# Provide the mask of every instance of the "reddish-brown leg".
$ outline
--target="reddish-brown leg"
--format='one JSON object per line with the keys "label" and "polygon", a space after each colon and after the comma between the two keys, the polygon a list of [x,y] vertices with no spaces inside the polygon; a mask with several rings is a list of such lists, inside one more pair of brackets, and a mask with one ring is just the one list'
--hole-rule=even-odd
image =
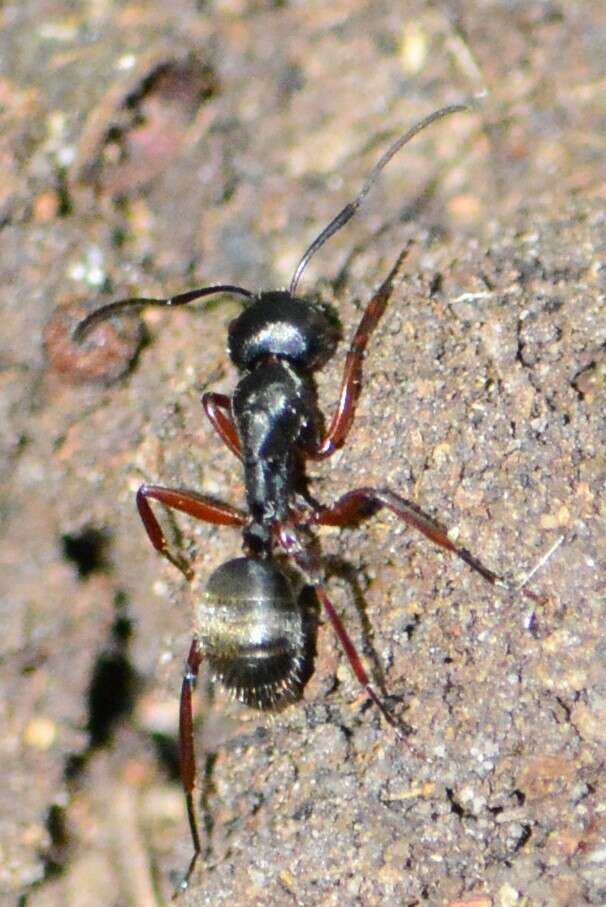
{"label": "reddish-brown leg", "polygon": [[408,246],[400,255],[389,275],[367,305],[348,351],[341,386],[338,405],[329,427],[316,450],[309,454],[314,459],[323,459],[333,454],[344,442],[353,422],[356,404],[362,387],[362,370],[365,351],[371,336],[384,312],[392,292],[395,279],[399,274],[408,251]]}
{"label": "reddish-brown leg", "polygon": [[[390,509],[396,516],[407,524],[418,530],[434,543],[451,552],[463,561],[492,585],[510,588],[504,579],[486,567],[463,547],[456,546],[450,539],[445,528],[425,515],[412,503],[404,499],[387,489],[378,489],[362,487],[346,494],[331,506],[323,508],[310,518],[310,523],[314,524],[340,526],[347,525],[370,516],[383,507]],[[524,588],[518,591],[536,602],[543,603],[544,598]]]}
{"label": "reddish-brown leg", "polygon": [[314,551],[303,543],[293,528],[288,526],[280,526],[277,536],[277,540],[285,552],[292,557],[311,583],[339,639],[356,677],[371,699],[377,706],[386,720],[394,729],[399,739],[405,740],[401,726],[391,713],[371,683],[358,652],[334,606],[329,598],[322,580],[322,573],[319,560]]}
{"label": "reddish-brown leg", "polygon": [[164,556],[190,580],[193,576],[193,570],[187,561],[171,549],[160,525],[149,503],[150,499],[202,521],[220,525],[243,527],[247,521],[243,513],[230,505],[218,502],[193,491],[180,489],[172,489],[159,486],[144,484],[137,491],[137,505],[140,516],[150,540],[155,549]]}
{"label": "reddish-brown leg", "polygon": [[182,783],[185,795],[189,825],[194,853],[184,877],[174,894],[173,898],[187,888],[190,877],[201,851],[201,843],[193,795],[196,779],[195,750],[194,746],[192,696],[196,683],[200,665],[202,660],[202,653],[200,649],[198,640],[195,636],[192,641],[183,677],[180,702],[179,731],[180,769]]}
{"label": "reddish-brown leg", "polygon": [[322,584],[315,584],[315,590],[329,618],[349,661],[353,671],[359,682],[364,688],[369,696],[379,709],[385,719],[395,731],[399,739],[405,739],[400,726],[397,721],[391,714],[372,685],[358,653],[345,627],[328,596]]}
{"label": "reddish-brown leg", "polygon": [[235,427],[231,418],[225,411],[230,412],[231,408],[231,402],[229,397],[225,395],[213,393],[205,393],[202,398],[202,403],[205,413],[212,425],[228,448],[242,461],[242,453],[240,441]]}

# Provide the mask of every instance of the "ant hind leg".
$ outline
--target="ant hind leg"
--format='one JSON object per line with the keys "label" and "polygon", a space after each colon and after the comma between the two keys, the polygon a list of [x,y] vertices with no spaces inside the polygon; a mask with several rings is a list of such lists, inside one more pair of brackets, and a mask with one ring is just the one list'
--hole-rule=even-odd
{"label": "ant hind leg", "polygon": [[173,900],[188,887],[189,880],[202,850],[193,794],[196,780],[195,748],[194,746],[192,696],[196,683],[202,656],[198,639],[194,636],[189,652],[183,677],[180,702],[179,725],[179,746],[181,779],[185,795],[188,818],[193,849],[193,855],[183,879],[173,894]]}

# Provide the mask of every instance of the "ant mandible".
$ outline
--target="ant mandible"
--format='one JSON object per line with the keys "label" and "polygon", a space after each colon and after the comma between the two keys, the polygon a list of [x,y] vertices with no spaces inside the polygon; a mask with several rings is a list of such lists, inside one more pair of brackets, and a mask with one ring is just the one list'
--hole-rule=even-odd
{"label": "ant mandible", "polygon": [[[132,298],[108,304],[85,318],[74,331],[74,340],[80,342],[99,322],[115,315],[149,306],[181,306],[213,294],[234,294],[244,299],[244,310],[228,326],[228,354],[240,374],[233,397],[206,392],[202,399],[204,411],[223,442],[243,463],[247,505],[245,511],[190,490],[143,484],[137,492],[137,509],[152,545],[191,581],[194,570],[169,544],[149,502],[156,502],[205,522],[241,528],[244,556],[224,562],[210,577],[197,608],[195,632],[188,657],[181,690],[179,731],[181,772],[194,853],[179,891],[185,888],[202,849],[193,796],[196,777],[191,698],[203,657],[216,678],[241,702],[258,709],[277,708],[295,700],[300,690],[304,660],[304,609],[275,553],[291,559],[315,591],[343,647],[355,675],[399,737],[400,727],[371,683],[353,643],[328,596],[320,560],[311,542],[312,526],[346,526],[386,508],[441,547],[455,554],[493,586],[506,585],[503,579],[449,539],[446,529],[423,514],[414,504],[383,488],[359,487],[328,506],[318,505],[305,490],[304,461],[328,458],[343,445],[350,430],[362,384],[362,368],[366,347],[385,309],[405,256],[405,250],[367,305],[347,354],[337,408],[326,431],[322,430],[312,373],[322,367],[335,352],[338,336],[336,326],[322,307],[295,295],[299,281],[312,256],[353,217],[384,167],[402,147],[430,124],[469,107],[459,103],[435,111],[397,139],[374,166],[357,197],[340,211],[305,251],[293,275],[289,290],[254,293],[239,286],[217,285],[196,289],[165,299]],[[541,601],[534,593],[523,589],[525,596]]]}

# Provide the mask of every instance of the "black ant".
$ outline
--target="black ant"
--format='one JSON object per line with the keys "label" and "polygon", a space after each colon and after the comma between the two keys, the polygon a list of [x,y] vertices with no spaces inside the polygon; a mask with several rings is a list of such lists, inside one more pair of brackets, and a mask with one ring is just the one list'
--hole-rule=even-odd
{"label": "black ant", "polygon": [[[302,275],[312,256],[353,217],[383,168],[404,145],[433,122],[469,108],[459,103],[433,112],[394,142],[371,171],[359,194],[330,222],[304,253],[293,275],[289,290],[254,293],[240,286],[218,285],[197,289],[166,299],[133,298],[112,303],[95,311],[78,325],[73,338],[80,342],[99,322],[117,314],[150,306],[181,306],[212,294],[234,294],[244,299],[244,310],[229,324],[228,353],[240,376],[233,397],[208,392],[201,398],[205,413],[224,443],[243,462],[247,503],[245,511],[190,490],[143,484],[137,492],[137,509],[153,547],[191,580],[194,570],[169,544],[149,502],[153,501],[208,523],[238,527],[242,531],[244,556],[226,562],[211,575],[197,608],[195,633],[186,664],[180,700],[180,748],[181,770],[194,853],[180,890],[184,890],[202,849],[192,796],[196,779],[191,696],[203,657],[214,674],[239,701],[258,709],[278,708],[294,700],[301,686],[304,657],[304,609],[276,555],[280,552],[295,563],[325,609],[359,682],[401,738],[399,725],[373,687],[355,647],[328,596],[320,560],[309,531],[319,525],[346,526],[386,508],[441,547],[455,554],[493,586],[507,584],[465,550],[454,545],[444,528],[390,490],[363,487],[350,491],[328,507],[313,501],[305,489],[304,461],[325,459],[345,444],[362,384],[362,368],[366,347],[385,309],[406,253],[402,254],[366,308],[347,354],[337,409],[327,429],[323,431],[312,374],[332,357],[338,340],[338,329],[323,307],[295,295]],[[523,590],[533,601],[542,600],[530,591]]]}

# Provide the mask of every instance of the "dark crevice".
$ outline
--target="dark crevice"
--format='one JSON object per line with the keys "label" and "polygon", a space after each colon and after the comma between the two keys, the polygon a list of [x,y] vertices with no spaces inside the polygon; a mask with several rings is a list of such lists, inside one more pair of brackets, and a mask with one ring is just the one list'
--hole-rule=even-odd
{"label": "dark crevice", "polygon": [[530,824],[523,824],[522,827],[522,831],[520,836],[513,849],[515,853],[519,852],[523,848],[530,838],[532,834],[532,832]]}
{"label": "dark crevice", "polygon": [[132,634],[132,623],[127,613],[127,600],[123,594],[117,593],[114,603],[116,616],[110,628],[108,640],[99,653],[93,667],[86,695],[88,718],[86,727],[89,737],[86,747],[80,752],[69,754],[64,767],[64,779],[69,782],[75,781],[85,768],[94,751],[109,744],[118,725],[133,709],[137,693],[138,679],[129,657],[129,647]]}
{"label": "dark crevice", "polygon": [[526,342],[522,338],[522,334],[524,325],[522,321],[518,321],[516,328],[517,343],[515,359],[524,369],[529,369],[532,367],[532,363],[526,360],[525,355]]}
{"label": "dark crevice", "polygon": [[64,807],[57,804],[52,804],[48,811],[45,824],[50,839],[50,843],[44,861],[45,879],[57,877],[63,872],[66,861],[66,855],[69,838],[67,829],[66,816]]}
{"label": "dark crevice", "polygon": [[151,738],[154,746],[156,757],[166,775],[171,781],[180,782],[180,762],[178,742],[175,737],[161,733],[154,733]]}
{"label": "dark crevice", "polygon": [[67,173],[64,169],[60,169],[57,175],[57,183],[56,188],[59,205],[58,206],[57,217],[62,218],[69,217],[73,212],[73,203],[68,182]]}
{"label": "dark crevice", "polygon": [[415,614],[410,622],[404,627],[404,631],[408,640],[412,640],[413,637],[420,624],[420,616],[417,614]]}
{"label": "dark crevice", "polygon": [[[564,714],[565,722],[570,722],[572,714],[572,707],[567,704],[563,698],[559,696],[555,696],[556,701],[562,710]],[[559,723],[560,723],[554,711],[554,716]]]}
{"label": "dark crevice", "polygon": [[[84,754],[85,758],[94,750],[109,743],[119,722],[132,711],[136,696],[137,680],[135,671],[130,662],[129,647],[132,634],[132,622],[128,615],[128,602],[124,593],[117,593],[114,600],[115,617],[109,631],[108,639],[100,651],[94,664],[86,696],[88,716],[86,728],[89,735],[88,745]],[[70,757],[76,764],[82,754]]]}
{"label": "dark crevice", "polygon": [[97,657],[87,696],[89,717],[87,728],[89,735],[89,749],[93,749],[104,746],[109,742],[117,725],[133,708],[135,696],[135,674],[128,657],[127,650],[130,633],[130,622],[122,618],[118,618],[112,628],[112,639],[109,647]]}
{"label": "dark crevice", "polygon": [[449,788],[446,788],[446,795],[451,807],[451,811],[461,819],[465,818],[470,819],[475,819],[476,817],[471,813],[467,811],[455,797],[453,789]]}
{"label": "dark crevice", "polygon": [[65,781],[69,783],[76,780],[83,771],[87,761],[87,751],[80,753],[71,753],[66,759],[63,773]]}
{"label": "dark crevice", "polygon": [[[86,726],[89,737],[86,745],[81,751],[69,754],[65,760],[63,776],[68,791],[74,792],[82,775],[95,751],[109,743],[117,726],[133,709],[138,685],[135,671],[131,664],[128,651],[132,632],[132,623],[127,613],[127,599],[119,592],[114,599],[115,615],[105,646],[101,650],[94,664],[87,693],[88,720]],[[32,886],[32,890],[64,872],[67,864],[70,843],[65,806],[54,802],[48,809],[46,822],[50,843],[42,855],[44,870],[42,878]]]}
{"label": "dark crevice", "polygon": [[75,565],[80,579],[85,579],[95,572],[104,572],[108,566],[106,558],[106,554],[109,541],[109,533],[105,530],[101,530],[88,525],[76,533],[66,533],[61,538],[62,549],[64,558]]}
{"label": "dark crevice", "polygon": [[432,298],[441,292],[443,285],[443,276],[441,273],[437,273],[432,276],[430,281],[429,290],[429,297]]}

